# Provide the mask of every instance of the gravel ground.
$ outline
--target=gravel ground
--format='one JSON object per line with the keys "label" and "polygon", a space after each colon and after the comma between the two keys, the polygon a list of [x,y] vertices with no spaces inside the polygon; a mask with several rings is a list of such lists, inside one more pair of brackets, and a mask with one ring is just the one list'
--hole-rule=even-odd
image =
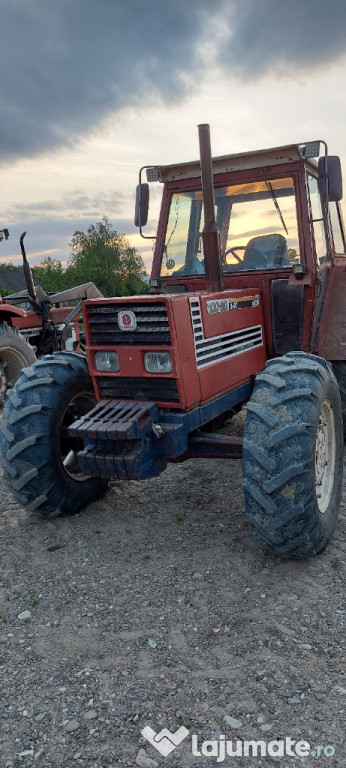
{"label": "gravel ground", "polygon": [[[198,766],[205,768],[218,765],[212,744],[199,756],[203,740],[218,742],[220,733],[231,741],[285,739],[306,740],[316,755],[304,757],[225,757],[226,766],[345,766],[345,713],[346,689],[344,628],[346,615],[345,566],[346,484],[341,514],[333,539],[323,554],[309,561],[292,562],[268,556],[254,544],[244,514],[240,462],[202,460],[169,467],[161,477],[141,483],[113,483],[105,497],[76,516],[56,518],[48,523],[27,514],[0,485],[0,538],[2,551],[0,577],[0,646],[1,768],[16,766],[109,768],[117,765],[147,768]],[[173,731],[183,724],[191,733],[168,757],[163,757],[140,733],[147,724],[157,732],[166,727]],[[197,755],[191,755],[191,734],[197,734]]]}

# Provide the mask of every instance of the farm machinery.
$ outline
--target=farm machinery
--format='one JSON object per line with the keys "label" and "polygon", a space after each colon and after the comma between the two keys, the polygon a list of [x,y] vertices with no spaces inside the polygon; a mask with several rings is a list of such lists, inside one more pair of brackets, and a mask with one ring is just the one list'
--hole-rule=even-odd
{"label": "farm machinery", "polygon": [[[102,295],[93,283],[87,284],[51,295],[47,295],[40,286],[35,286],[26,254],[24,243],[25,231],[20,238],[20,244],[23,260],[23,268],[27,289],[23,291],[0,299],[0,406],[3,405],[7,391],[12,387],[19,377],[23,367],[32,365],[40,356],[60,350],[80,349],[80,328],[79,317],[83,299]],[[69,305],[79,300],[73,307]],[[1,230],[6,233],[8,239],[8,230]]]}
{"label": "farm machinery", "polygon": [[[46,356],[25,370],[8,397],[1,434],[2,461],[5,480],[19,502],[33,513],[49,518],[64,512],[75,513],[104,492],[109,480],[139,480],[159,475],[169,463],[195,458],[242,459],[245,512],[257,543],[277,556],[296,558],[309,557],[323,551],[335,528],[341,496],[343,461],[343,411],[346,396],[345,333],[346,244],[340,205],[342,186],[340,159],[329,155],[324,142],[307,142],[277,148],[212,158],[208,125],[199,126],[200,159],[195,162],[141,168],[137,190],[135,222],[144,238],[149,208],[149,184],[163,184],[162,201],[156,236],[149,296],[85,300],[83,309],[87,356],[65,351]],[[225,420],[246,404],[246,418],[243,440],[215,432],[215,422]]]}

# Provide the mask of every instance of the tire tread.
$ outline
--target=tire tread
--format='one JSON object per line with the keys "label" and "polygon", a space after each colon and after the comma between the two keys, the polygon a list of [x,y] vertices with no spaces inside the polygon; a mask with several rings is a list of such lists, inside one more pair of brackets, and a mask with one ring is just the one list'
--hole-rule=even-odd
{"label": "tire tread", "polygon": [[[255,540],[275,555],[293,558],[309,557],[323,550],[334,529],[341,494],[342,466],[341,406],[336,383],[330,364],[326,361],[303,352],[293,352],[268,362],[263,372],[257,376],[252,396],[248,405],[243,446],[243,481],[246,511]],[[330,392],[336,416],[335,421],[337,440],[337,467],[335,473],[335,508],[331,513],[329,523],[326,515],[316,514],[317,504],[315,488],[315,439],[320,405],[327,387]],[[346,372],[345,368],[345,389],[346,393]]]}
{"label": "tire tread", "polygon": [[0,426],[0,444],[4,481],[6,485],[12,492],[16,500],[30,511],[42,517],[51,518],[64,512],[75,513],[80,511],[84,506],[102,496],[107,487],[107,481],[97,477],[89,477],[84,480],[75,479],[64,471],[60,456],[60,448],[54,445],[54,435],[58,434],[56,426],[62,418],[68,404],[67,393],[94,392],[88,371],[86,358],[78,353],[64,351],[42,357],[29,368],[23,369],[21,376],[10,393],[4,409],[4,419]]}

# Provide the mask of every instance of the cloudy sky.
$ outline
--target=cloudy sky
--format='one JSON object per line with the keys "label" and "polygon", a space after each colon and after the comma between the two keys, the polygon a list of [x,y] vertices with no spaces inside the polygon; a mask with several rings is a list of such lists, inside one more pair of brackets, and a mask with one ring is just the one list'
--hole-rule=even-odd
{"label": "cloudy sky", "polygon": [[[46,255],[66,261],[69,256],[69,244],[75,229],[85,229],[105,216],[142,251],[147,264],[150,260],[151,245],[139,238],[133,225],[134,192],[140,166],[195,159],[198,155],[197,123],[210,123],[213,154],[218,155],[321,138],[327,141],[330,153],[341,155],[346,179],[346,3],[342,0],[195,0],[35,0],[0,0],[0,112],[0,228],[10,229],[10,240],[0,243],[0,261],[19,263],[19,234],[27,230],[26,246],[32,264],[40,262]],[[153,198],[151,208],[151,224],[154,229],[159,197]]]}

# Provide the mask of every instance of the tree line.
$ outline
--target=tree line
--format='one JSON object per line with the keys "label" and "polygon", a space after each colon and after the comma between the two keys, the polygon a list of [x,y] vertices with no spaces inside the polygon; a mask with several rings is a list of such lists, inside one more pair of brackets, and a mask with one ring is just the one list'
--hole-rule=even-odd
{"label": "tree line", "polygon": [[[148,292],[148,285],[145,279],[145,270],[143,261],[137,250],[131,246],[125,236],[118,234],[106,216],[101,221],[89,226],[86,233],[79,231],[74,232],[70,245],[70,257],[65,269],[60,261],[49,256],[45,257],[41,264],[32,268],[34,280],[39,280],[44,289],[48,293],[53,293],[63,290],[88,282],[94,282],[104,296],[118,296],[139,294]],[[7,263],[4,267],[15,268]]]}

